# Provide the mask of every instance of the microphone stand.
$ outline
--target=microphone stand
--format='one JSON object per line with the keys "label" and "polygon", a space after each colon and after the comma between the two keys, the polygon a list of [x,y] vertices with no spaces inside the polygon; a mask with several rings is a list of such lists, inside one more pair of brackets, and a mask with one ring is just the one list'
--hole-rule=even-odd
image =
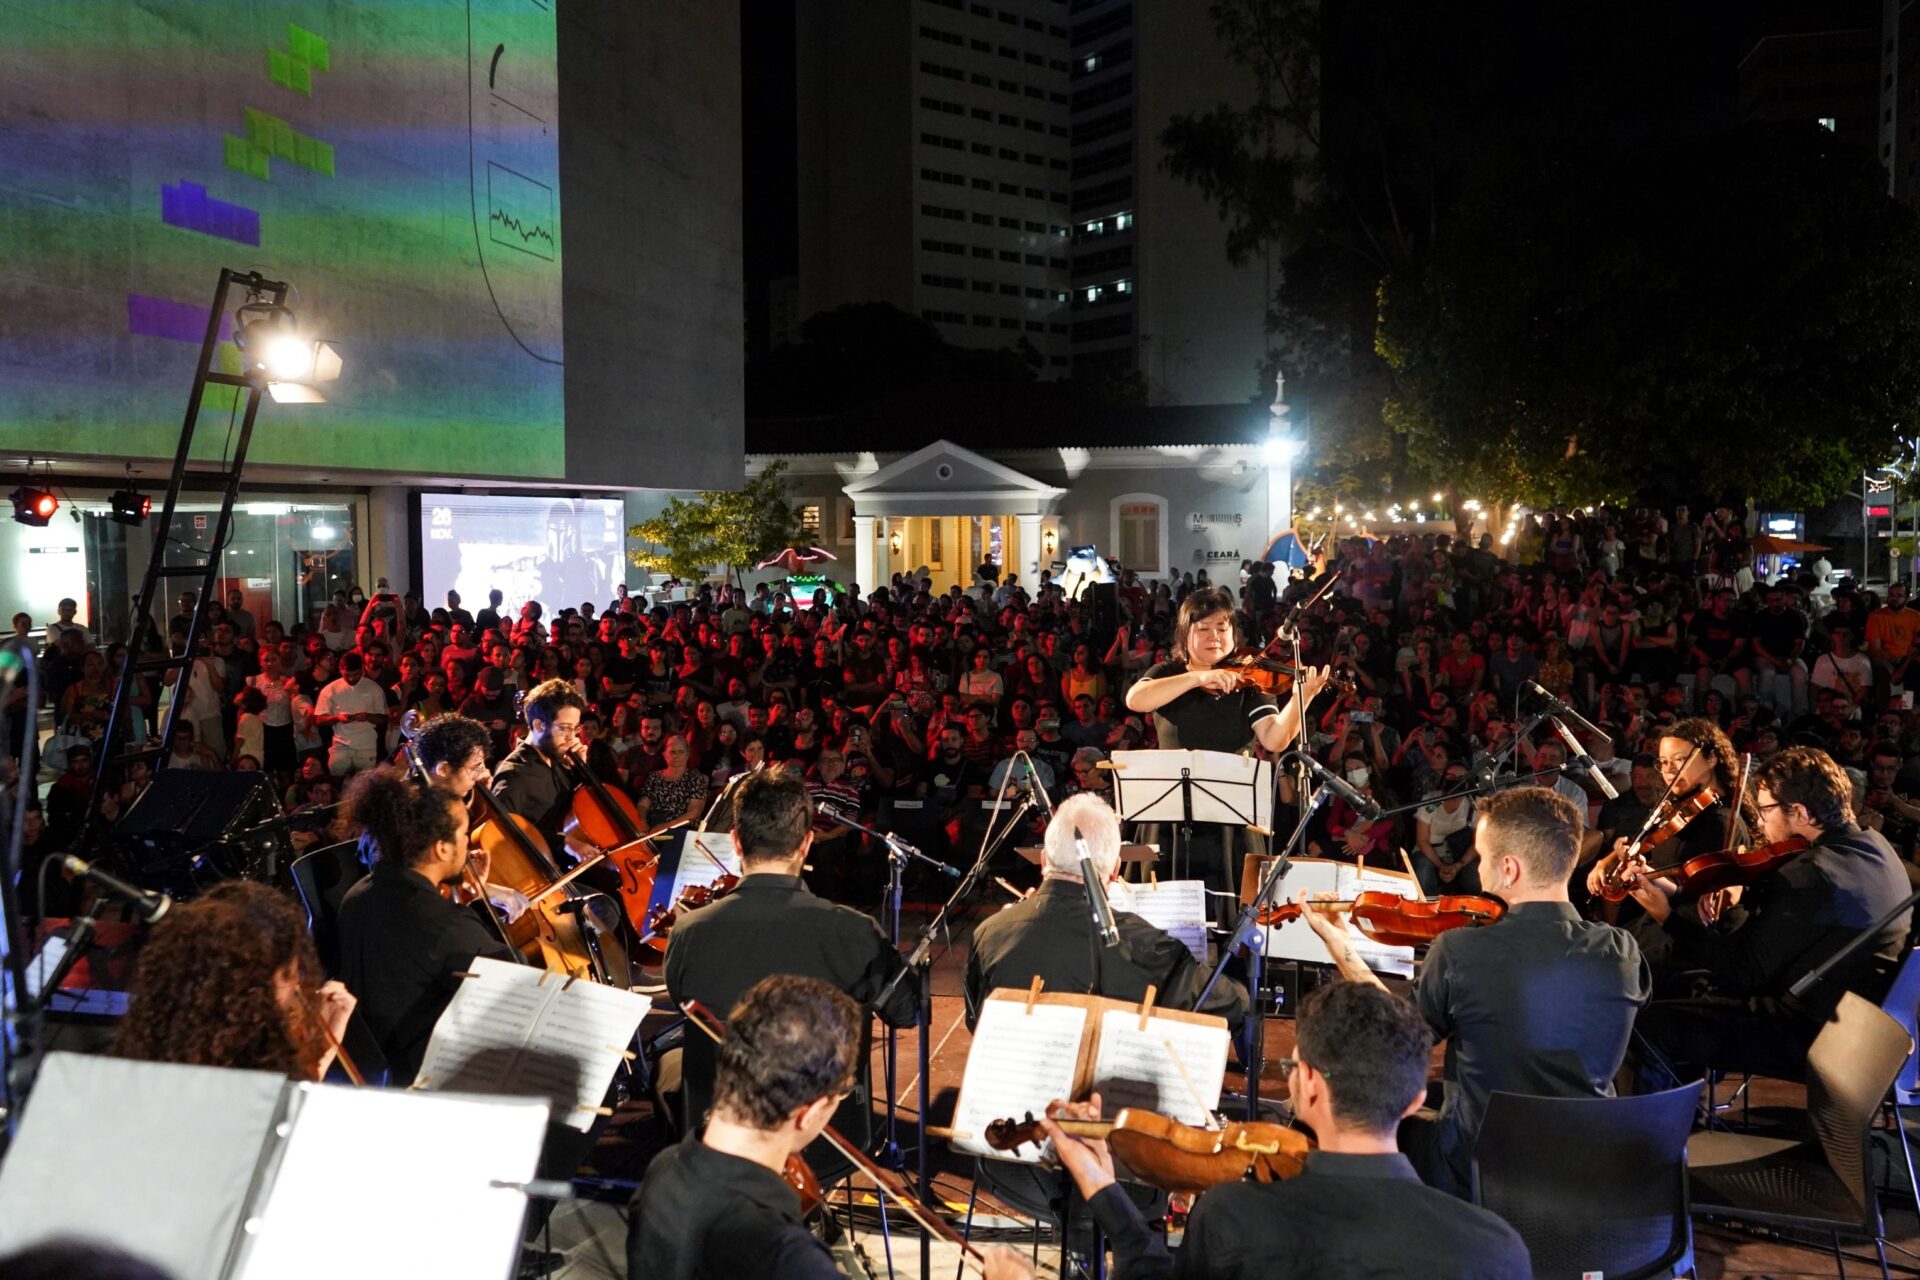
{"label": "microphone stand", "polygon": [[[888,850],[889,873],[888,896],[888,923],[890,940],[896,953],[899,947],[902,924],[905,867],[911,861],[918,861],[957,879],[962,875],[957,868],[927,855],[899,837],[862,824],[829,807],[820,806],[819,813],[840,825],[879,839]],[[894,1172],[904,1172],[906,1162],[897,1138],[897,1046],[898,1028],[888,1023],[883,1057],[887,1104],[886,1140],[875,1158]],[[891,982],[875,1003],[879,1005],[892,990]]]}
{"label": "microphone stand", "polygon": [[40,667],[28,643],[14,642],[0,646],[0,734],[8,728],[5,698],[24,670],[28,694],[22,711],[26,726],[12,813],[0,805],[0,1154],[17,1131],[44,1029],[44,1010],[40,1002],[28,1000],[25,942],[17,883],[22,853],[21,844],[29,799],[33,796],[37,737],[35,731],[41,698]]}
{"label": "microphone stand", "polygon": [[[930,1046],[932,999],[930,973],[934,940],[946,927],[949,917],[977,888],[993,855],[1035,806],[1031,792],[1024,795],[1011,820],[996,834],[990,829],[983,837],[980,852],[951,895],[924,928],[914,948],[898,971],[872,1001],[876,1008],[882,1005],[909,971],[915,973],[918,990],[918,1043],[916,1127],[917,1194],[930,1211],[938,1206],[932,1194],[928,1163],[927,1108],[930,1098]],[[931,1235],[923,1231],[920,1235],[921,1276],[931,1276]],[[896,1102],[889,1062],[888,1100],[890,1133],[894,1131]]]}

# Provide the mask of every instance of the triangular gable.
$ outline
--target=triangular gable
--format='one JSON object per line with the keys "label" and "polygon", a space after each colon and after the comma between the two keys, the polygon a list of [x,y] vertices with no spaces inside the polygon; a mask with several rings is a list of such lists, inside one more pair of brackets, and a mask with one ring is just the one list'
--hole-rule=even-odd
{"label": "triangular gable", "polygon": [[1066,492],[942,438],[845,485],[842,492],[856,499],[863,495],[878,497],[893,493],[931,496],[943,492],[967,492],[992,491],[1038,499],[1056,498]]}

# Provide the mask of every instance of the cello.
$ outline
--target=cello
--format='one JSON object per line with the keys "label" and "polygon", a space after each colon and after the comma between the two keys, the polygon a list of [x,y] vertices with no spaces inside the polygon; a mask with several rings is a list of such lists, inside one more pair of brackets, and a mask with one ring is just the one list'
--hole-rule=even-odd
{"label": "cello", "polygon": [[[494,933],[505,943],[516,960],[527,964],[528,958],[516,944],[508,929],[487,898],[486,883],[469,864],[462,869],[459,889],[468,894],[464,899],[452,885],[442,886],[442,895],[458,905],[478,903]],[[418,709],[406,711],[401,722],[402,751],[410,774],[421,786],[432,789],[432,782],[417,752],[415,742],[424,725]]]}

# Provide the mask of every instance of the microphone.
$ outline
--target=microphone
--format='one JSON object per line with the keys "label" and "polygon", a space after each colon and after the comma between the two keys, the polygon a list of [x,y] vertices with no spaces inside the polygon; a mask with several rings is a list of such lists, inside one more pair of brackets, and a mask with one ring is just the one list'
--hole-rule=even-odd
{"label": "microphone", "polygon": [[1596,787],[1610,800],[1618,798],[1617,788],[1606,778],[1604,773],[1575,736],[1557,716],[1548,716],[1549,720],[1564,743],[1571,759],[1578,763]]}
{"label": "microphone", "polygon": [[1303,751],[1293,753],[1321,778],[1325,784],[1344,800],[1362,817],[1370,821],[1380,819],[1384,814],[1377,802],[1354,787],[1343,777]]}
{"label": "microphone", "polygon": [[1543,686],[1532,680],[1522,681],[1525,690],[1544,700],[1558,714],[1563,715],[1583,732],[1595,738],[1604,738],[1608,737],[1575,709]]}
{"label": "microphone", "polygon": [[1014,758],[1025,762],[1026,768],[1024,776],[1013,780],[1011,768],[1009,772],[1009,779],[1016,785],[1024,785],[1031,796],[1035,797],[1050,823],[1054,814],[1053,804],[1044,784],[1037,776],[1037,768],[1029,755],[1024,751],[1016,751]]}
{"label": "microphone", "polygon": [[61,857],[62,868],[77,877],[91,882],[107,894],[132,906],[141,919],[149,923],[157,921],[167,914],[173,904],[173,899],[165,893],[139,888],[76,856],[68,854]]}
{"label": "microphone", "polygon": [[1086,888],[1096,929],[1104,945],[1111,947],[1117,946],[1120,940],[1112,909],[1085,840],[1077,826],[1073,830],[1073,838],[1078,857],[1082,880]]}

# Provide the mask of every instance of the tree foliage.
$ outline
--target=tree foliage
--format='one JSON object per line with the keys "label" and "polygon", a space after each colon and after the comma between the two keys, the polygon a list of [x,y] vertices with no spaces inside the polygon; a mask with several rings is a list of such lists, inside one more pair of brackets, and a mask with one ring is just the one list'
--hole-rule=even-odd
{"label": "tree foliage", "polygon": [[1919,334],[1914,217],[1891,200],[1874,162],[1817,127],[1639,133],[1620,122],[1658,116],[1653,55],[1609,6],[1578,11],[1515,1],[1472,10],[1411,0],[1327,7],[1312,0],[1213,0],[1208,11],[1228,57],[1251,74],[1252,97],[1169,121],[1162,132],[1169,172],[1191,183],[1220,210],[1228,258],[1277,253],[1281,280],[1269,311],[1277,362],[1313,444],[1301,481],[1306,502],[1468,491],[1488,502],[1725,496],[1815,506],[1892,453],[1899,423],[1912,433],[1920,368],[1905,360]]}
{"label": "tree foliage", "polygon": [[1812,123],[1758,128],[1600,166],[1589,156],[1531,162],[1476,175],[1447,235],[1429,255],[1388,277],[1381,288],[1379,348],[1395,372],[1385,417],[1406,438],[1409,458],[1432,475],[1451,475],[1487,495],[1537,504],[1697,494],[1703,484],[1726,496],[1808,507],[1830,500],[1897,448],[1899,425],[1920,413],[1920,369],[1908,355],[1920,340],[1920,239],[1913,216],[1886,196],[1879,169]]}
{"label": "tree foliage", "polygon": [[629,549],[629,560],[636,566],[695,580],[704,579],[715,565],[737,574],[785,547],[797,544],[803,536],[798,511],[789,500],[782,475],[785,464],[776,460],[737,491],[702,491],[689,498],[672,497],[658,517],[630,527],[627,535],[649,545]]}

